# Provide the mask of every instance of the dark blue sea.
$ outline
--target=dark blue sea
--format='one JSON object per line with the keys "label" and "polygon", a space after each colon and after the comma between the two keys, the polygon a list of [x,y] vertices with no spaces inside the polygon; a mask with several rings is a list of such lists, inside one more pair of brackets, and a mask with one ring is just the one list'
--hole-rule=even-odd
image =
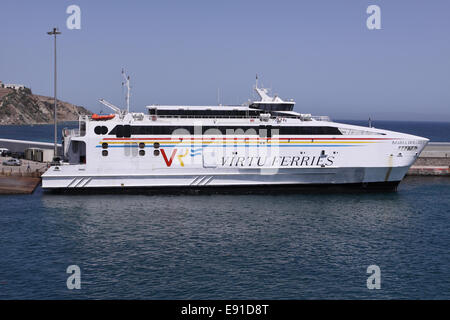
{"label": "dark blue sea", "polygon": [[[414,178],[405,178],[396,193],[277,194],[255,195],[94,195],[74,196],[44,194],[39,187],[32,195],[0,196],[0,299],[316,299],[450,299],[450,178]],[[374,122],[375,127],[401,131],[428,137],[433,141],[449,141],[450,124],[381,122]],[[52,141],[52,126],[0,126],[0,138]],[[69,290],[66,285],[68,265],[78,265],[81,270],[81,290]],[[369,265],[378,265],[381,272],[381,290],[369,290],[366,285]]]}

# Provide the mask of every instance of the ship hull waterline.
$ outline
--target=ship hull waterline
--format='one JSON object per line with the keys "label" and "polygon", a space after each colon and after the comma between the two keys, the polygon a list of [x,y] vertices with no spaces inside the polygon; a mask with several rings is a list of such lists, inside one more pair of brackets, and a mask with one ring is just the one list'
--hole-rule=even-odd
{"label": "ship hull waterline", "polygon": [[283,192],[312,191],[343,191],[347,190],[356,191],[394,191],[407,172],[408,167],[381,167],[377,168],[325,168],[303,169],[282,169],[276,174],[245,173],[235,174],[169,175],[101,175],[66,176],[47,176],[43,182],[43,188],[46,192],[61,193],[176,193],[256,193],[261,192],[270,193],[279,191]]}

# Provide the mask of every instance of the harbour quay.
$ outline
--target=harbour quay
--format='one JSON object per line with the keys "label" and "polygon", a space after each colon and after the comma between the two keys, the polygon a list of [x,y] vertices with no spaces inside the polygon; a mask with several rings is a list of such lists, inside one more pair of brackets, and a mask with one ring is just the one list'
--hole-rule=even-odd
{"label": "harbour quay", "polygon": [[407,174],[407,175],[422,176],[450,176],[450,142],[430,142],[424,149],[419,157],[416,161],[413,166],[411,166]]}
{"label": "harbour quay", "polygon": [[[5,165],[4,162],[15,157],[9,156],[0,156],[0,194],[31,194],[41,182],[41,175],[46,171],[49,166],[49,159],[51,159],[53,154],[53,150],[48,149],[53,147],[54,144],[42,142],[18,140],[4,139],[0,139],[0,149],[6,149],[14,154],[22,154],[29,159],[20,159],[21,163],[20,165]],[[40,155],[40,161],[36,161],[36,155]],[[51,158],[48,155],[48,151],[52,152]],[[45,154],[45,158],[41,156]]]}
{"label": "harbour quay", "polygon": [[37,162],[29,160],[21,160],[21,166],[7,166],[2,163],[6,160],[11,158],[9,157],[0,157],[0,194],[31,194],[40,183],[41,181],[41,175],[48,167],[48,163]]}

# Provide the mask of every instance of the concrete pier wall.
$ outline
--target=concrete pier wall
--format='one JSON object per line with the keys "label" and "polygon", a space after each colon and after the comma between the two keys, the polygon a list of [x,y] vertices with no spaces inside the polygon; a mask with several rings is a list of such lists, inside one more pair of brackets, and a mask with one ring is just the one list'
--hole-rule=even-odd
{"label": "concrete pier wall", "polygon": [[450,143],[444,142],[430,142],[425,148],[422,153],[421,152],[420,158],[450,158]]}
{"label": "concrete pier wall", "polygon": [[0,195],[7,194],[31,194],[39,184],[41,180],[41,177],[31,176],[4,176],[0,175]]}
{"label": "concrete pier wall", "polygon": [[431,142],[424,149],[419,157],[414,164],[409,170],[407,174],[410,175],[415,175],[424,176],[428,175],[439,176],[450,176],[450,143],[440,142]]}

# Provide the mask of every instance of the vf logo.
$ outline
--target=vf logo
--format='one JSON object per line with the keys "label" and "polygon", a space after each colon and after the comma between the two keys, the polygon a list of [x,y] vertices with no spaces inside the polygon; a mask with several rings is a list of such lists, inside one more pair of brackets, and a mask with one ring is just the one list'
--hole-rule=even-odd
{"label": "vf logo", "polygon": [[374,289],[381,289],[381,272],[379,266],[375,265],[371,265],[367,267],[367,274],[371,274],[367,279],[367,288],[371,290]]}
{"label": "vf logo", "polygon": [[67,279],[66,284],[68,289],[70,290],[77,289],[81,289],[81,271],[78,265],[71,265],[67,267],[66,273],[71,274]]}
{"label": "vf logo", "polygon": [[[174,148],[169,158],[168,157],[164,149],[160,149],[162,155],[164,160],[167,167],[169,167],[172,165],[173,161],[174,158],[178,151],[176,148]],[[189,152],[189,149],[186,148],[185,150],[181,152],[177,155],[178,161],[179,161],[181,166],[184,167],[184,165],[183,158],[187,156]]]}

